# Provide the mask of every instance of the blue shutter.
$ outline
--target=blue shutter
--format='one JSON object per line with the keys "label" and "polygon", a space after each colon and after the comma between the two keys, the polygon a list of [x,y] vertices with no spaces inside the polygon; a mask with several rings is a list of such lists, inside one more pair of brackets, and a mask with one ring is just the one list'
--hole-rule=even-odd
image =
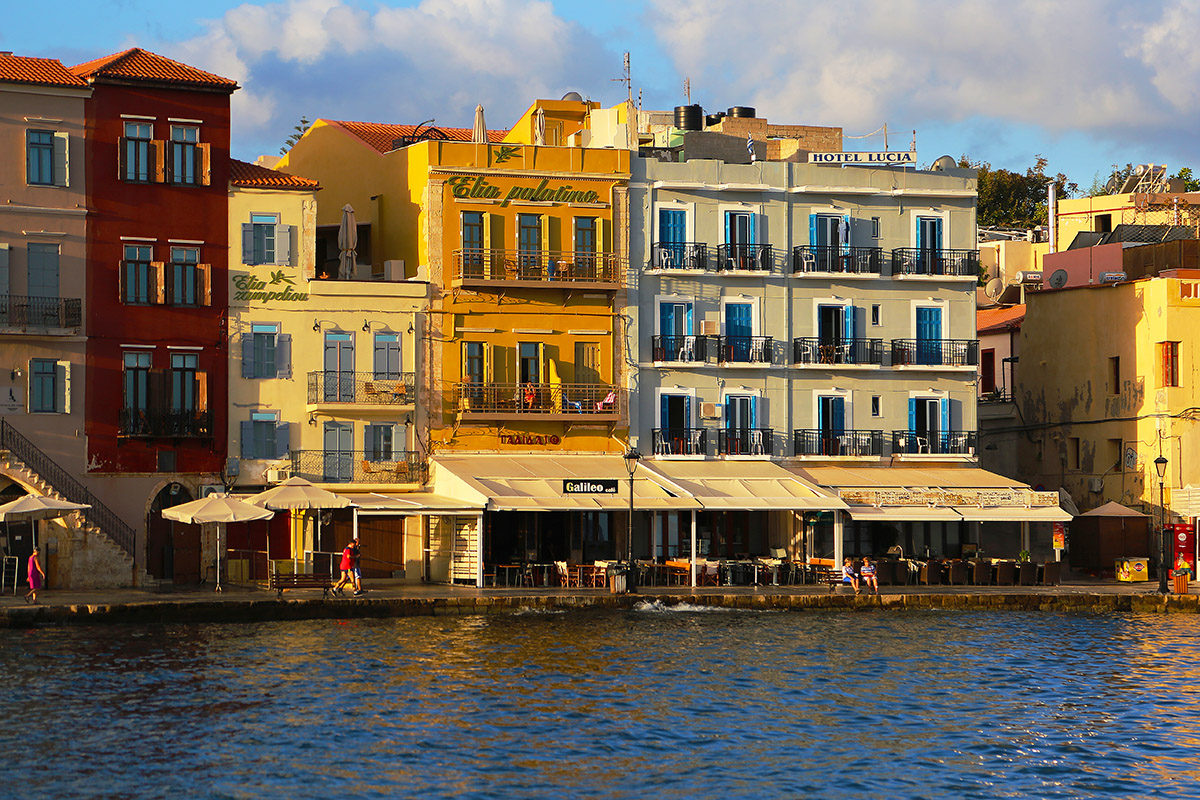
{"label": "blue shutter", "polygon": [[835,434],[842,434],[845,429],[845,402],[843,397],[832,398],[831,407],[833,419],[832,420],[832,429]]}
{"label": "blue shutter", "polygon": [[841,246],[841,253],[844,255],[848,255],[850,250],[851,226],[851,218],[849,214],[845,214],[842,219],[843,219],[845,226],[845,238],[840,242]]}
{"label": "blue shutter", "polygon": [[660,243],[680,244],[686,242],[686,213],[681,209],[660,209],[659,222],[659,239]]}
{"label": "blue shutter", "polygon": [[941,433],[944,439],[951,429],[950,424],[950,401],[947,397],[940,400],[941,424]]}
{"label": "blue shutter", "polygon": [[815,247],[819,245],[818,228],[818,215],[814,214],[809,214],[809,245]]}
{"label": "blue shutter", "polygon": [[758,397],[753,395],[750,398],[750,427],[753,429],[759,427],[757,422],[758,404]]}
{"label": "blue shutter", "polygon": [[374,336],[373,365],[373,376],[378,379],[387,375],[387,352],[386,343],[380,335]]}
{"label": "blue shutter", "polygon": [[292,378],[291,359],[291,336],[288,334],[279,334],[276,338],[275,348],[276,378]]}
{"label": "blue shutter", "polygon": [[290,424],[286,422],[281,422],[276,425],[275,434],[276,458],[284,458],[288,456],[290,448],[289,436]]}
{"label": "blue shutter", "polygon": [[674,332],[674,303],[664,302],[660,304],[659,334],[663,336],[671,336]]}
{"label": "blue shutter", "polygon": [[943,224],[944,220],[939,216],[936,220],[936,233],[935,235],[936,241],[931,245],[934,250],[941,251],[943,248]]}
{"label": "blue shutter", "polygon": [[844,309],[844,339],[849,340],[856,338],[857,322],[856,306],[846,306]]}
{"label": "blue shutter", "polygon": [[729,245],[732,241],[733,212],[726,211],[725,214],[725,243]]}
{"label": "blue shutter", "polygon": [[908,429],[910,433],[916,431],[916,398],[909,398],[908,405]]}
{"label": "blue shutter", "polygon": [[248,223],[242,223],[242,263],[246,265],[255,265],[254,250],[254,228],[252,224]]}
{"label": "blue shutter", "polygon": [[689,336],[694,335],[693,320],[693,305],[690,303],[686,303],[685,335]]}
{"label": "blue shutter", "polygon": [[921,251],[925,246],[924,240],[923,219],[918,216],[916,224],[916,248]]}
{"label": "blue shutter", "polygon": [[691,395],[684,395],[684,427],[691,428],[692,424]]}
{"label": "blue shutter", "polygon": [[760,237],[758,235],[759,226],[763,224],[764,219],[764,215],[755,213],[751,213],[748,220],[749,236],[749,243],[752,245],[756,243]]}
{"label": "blue shutter", "polygon": [[242,459],[252,459],[258,457],[254,450],[254,422],[250,420],[244,420],[240,422],[240,434],[241,438],[240,447],[240,454]]}
{"label": "blue shutter", "polygon": [[242,378],[254,378],[256,373],[255,369],[254,348],[254,333],[245,333],[241,335],[242,361]]}
{"label": "blue shutter", "polygon": [[663,393],[660,397],[660,428],[669,428],[670,424],[669,413],[669,395]]}

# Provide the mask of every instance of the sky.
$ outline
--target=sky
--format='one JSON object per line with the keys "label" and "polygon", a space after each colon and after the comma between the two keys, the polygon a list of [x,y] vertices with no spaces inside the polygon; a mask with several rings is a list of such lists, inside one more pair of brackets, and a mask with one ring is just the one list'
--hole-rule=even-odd
{"label": "sky", "polygon": [[475,105],[483,103],[489,128],[506,128],[537,98],[557,99],[572,90],[608,106],[624,100],[622,53],[630,52],[633,92],[647,110],[685,105],[684,80],[706,113],[747,104],[774,123],[842,126],[845,150],[883,151],[882,127],[887,124],[889,149],[908,149],[915,136],[920,164],[944,155],[966,157],[1023,172],[1039,153],[1084,190],[1116,164],[1147,163],[1200,167],[1194,145],[1200,102],[1200,0],[839,0],[601,0],[279,0],[275,2],[124,0],[60,0],[52,5],[55,24],[47,24],[45,6],[8,0],[0,32],[0,50],[76,63],[138,46],[233,79],[243,87],[232,98],[234,157],[250,160],[260,154],[276,154],[301,117],[415,124],[432,118],[443,127],[471,127]]}

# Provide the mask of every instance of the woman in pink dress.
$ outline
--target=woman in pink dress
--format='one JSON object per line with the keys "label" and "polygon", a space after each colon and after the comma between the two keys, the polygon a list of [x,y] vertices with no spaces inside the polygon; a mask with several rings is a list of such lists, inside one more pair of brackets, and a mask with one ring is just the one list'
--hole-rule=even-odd
{"label": "woman in pink dress", "polygon": [[31,555],[28,560],[27,569],[28,583],[30,587],[30,591],[25,595],[25,599],[29,602],[37,604],[37,592],[42,588],[45,578],[45,574],[40,564],[38,547],[34,547]]}

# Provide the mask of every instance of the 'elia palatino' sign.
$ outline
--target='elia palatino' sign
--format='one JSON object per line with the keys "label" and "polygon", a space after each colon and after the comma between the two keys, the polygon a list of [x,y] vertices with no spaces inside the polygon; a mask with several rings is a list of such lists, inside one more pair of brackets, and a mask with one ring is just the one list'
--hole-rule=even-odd
{"label": "'elia palatino' sign", "polygon": [[500,207],[507,207],[510,202],[516,200],[549,203],[579,203],[607,205],[596,191],[574,189],[571,184],[557,183],[551,184],[549,180],[544,178],[535,186],[529,185],[513,185],[504,187],[493,184],[482,176],[456,176],[448,179],[447,183],[455,198],[483,200],[499,200]]}
{"label": "'elia palatino' sign", "polygon": [[867,165],[880,166],[917,165],[917,151],[895,151],[891,152],[809,152],[809,163],[840,165]]}

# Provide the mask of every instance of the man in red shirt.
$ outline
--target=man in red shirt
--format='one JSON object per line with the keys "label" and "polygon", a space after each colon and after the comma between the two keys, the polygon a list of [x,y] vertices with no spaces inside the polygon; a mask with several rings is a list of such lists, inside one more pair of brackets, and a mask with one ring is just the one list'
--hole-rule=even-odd
{"label": "man in red shirt", "polygon": [[343,550],[339,567],[342,575],[340,580],[331,589],[332,593],[339,596],[343,595],[343,589],[347,584],[355,586],[354,571],[357,561],[357,539],[353,539]]}

